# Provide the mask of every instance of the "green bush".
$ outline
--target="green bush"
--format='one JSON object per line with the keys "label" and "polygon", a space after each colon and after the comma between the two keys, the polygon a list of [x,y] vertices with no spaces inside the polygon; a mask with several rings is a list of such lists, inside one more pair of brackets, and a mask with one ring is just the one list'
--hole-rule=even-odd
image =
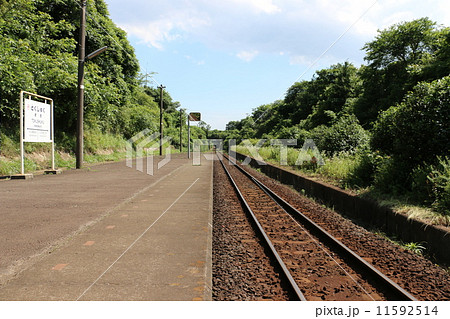
{"label": "green bush", "polygon": [[402,195],[407,193],[410,189],[411,182],[410,177],[410,171],[404,169],[405,164],[399,161],[394,160],[394,158],[387,156],[377,158],[375,173],[374,174],[374,188],[382,193],[394,195]]}
{"label": "green bush", "polygon": [[71,134],[64,132],[55,132],[55,148],[58,150],[71,153],[70,152],[74,153],[76,148],[76,136],[75,134]]}
{"label": "green bush", "polygon": [[310,133],[309,138],[313,140],[315,144],[321,151],[325,150],[326,146],[326,141],[327,137],[331,134],[330,132],[330,128],[324,125],[320,125],[311,130]]}
{"label": "green bush", "polygon": [[2,132],[1,134],[0,132],[0,154],[1,156],[10,157],[14,157],[20,155],[20,150],[19,135],[21,134],[17,134],[16,138],[7,135]]}
{"label": "green bush", "polygon": [[429,179],[430,175],[433,170],[433,166],[424,164],[417,167],[412,171],[411,176],[411,189],[413,197],[418,201],[416,202],[422,203],[431,204],[433,200],[431,182]]}
{"label": "green bush", "polygon": [[280,129],[277,133],[276,138],[279,139],[297,139],[297,147],[301,148],[303,144],[306,139],[310,138],[310,132],[306,130],[299,127],[301,126],[294,126],[290,127],[284,127]]}
{"label": "green bush", "polygon": [[363,129],[355,115],[344,115],[335,121],[330,127],[322,126],[317,127],[311,131],[311,138],[313,139],[320,151],[323,151],[330,156],[336,154],[343,152],[354,154],[359,149],[367,146],[369,142],[369,133]]}
{"label": "green bush", "polygon": [[423,163],[432,163],[436,156],[445,156],[449,154],[450,134],[448,127],[450,121],[450,75],[431,83],[421,82],[408,94],[403,102],[382,113],[374,126],[371,143],[373,147],[393,157],[404,165],[401,169],[410,171]]}
{"label": "green bush", "polygon": [[354,155],[353,160],[353,164],[349,173],[343,180],[344,185],[347,187],[356,187],[363,188],[368,187],[372,185],[374,181],[374,177],[377,165],[377,161],[381,158],[378,153],[371,150],[367,148],[359,151]]}
{"label": "green bush", "polygon": [[432,205],[437,211],[446,215],[450,215],[450,158],[439,158],[439,164],[433,167],[432,172],[428,175],[428,179],[431,183],[432,192],[434,200]]}
{"label": "green bush", "polygon": [[123,109],[121,119],[123,128],[124,136],[128,139],[145,129],[150,129],[151,132],[159,132],[159,111],[155,109],[149,109],[147,106],[133,105]]}

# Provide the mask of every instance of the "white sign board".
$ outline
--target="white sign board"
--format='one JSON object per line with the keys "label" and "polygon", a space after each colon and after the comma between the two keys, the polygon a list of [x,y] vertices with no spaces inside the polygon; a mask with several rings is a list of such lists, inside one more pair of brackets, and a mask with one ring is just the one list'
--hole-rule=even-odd
{"label": "white sign board", "polygon": [[29,99],[25,99],[24,116],[24,142],[44,142],[48,143],[52,142],[51,121],[51,105],[33,100]]}
{"label": "white sign board", "polygon": [[[24,142],[36,142],[51,143],[52,161],[52,171],[55,171],[54,135],[53,126],[53,100],[49,98],[25,91],[20,91],[20,140],[21,162],[21,174],[24,175],[25,173],[24,157],[25,153]],[[45,101],[46,103],[33,100],[33,98]]]}

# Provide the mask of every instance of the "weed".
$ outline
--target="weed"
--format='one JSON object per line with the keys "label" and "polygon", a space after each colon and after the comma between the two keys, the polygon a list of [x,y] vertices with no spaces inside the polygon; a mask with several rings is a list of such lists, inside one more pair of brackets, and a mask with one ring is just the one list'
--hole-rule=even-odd
{"label": "weed", "polygon": [[426,250],[426,248],[418,243],[411,242],[411,243],[404,244],[403,247],[404,247],[409,250],[419,255],[423,255],[424,250]]}

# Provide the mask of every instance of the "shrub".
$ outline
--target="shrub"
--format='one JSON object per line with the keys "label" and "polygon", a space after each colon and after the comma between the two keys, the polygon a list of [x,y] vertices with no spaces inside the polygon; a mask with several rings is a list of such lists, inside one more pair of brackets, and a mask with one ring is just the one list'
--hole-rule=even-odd
{"label": "shrub", "polygon": [[433,169],[433,166],[424,164],[417,167],[412,171],[411,176],[411,189],[413,197],[420,203],[424,203],[431,204],[433,200],[431,199],[433,198],[431,184],[429,177]]}
{"label": "shrub", "polygon": [[450,122],[450,75],[431,83],[421,82],[405,98],[403,102],[390,108],[381,114],[374,126],[371,142],[373,148],[381,151],[386,155],[383,161],[379,163],[375,177],[375,186],[385,192],[390,191],[407,193],[411,191],[416,200],[424,202],[431,200],[435,208],[442,211],[448,205],[443,194],[447,194],[445,181],[446,171],[444,162],[440,161],[440,168],[429,166],[436,164],[436,156],[445,156],[449,153],[450,133],[448,126]]}
{"label": "shrub", "polygon": [[410,189],[410,171],[404,170],[405,164],[392,158],[392,157],[387,156],[377,158],[375,173],[374,174],[374,185],[375,189],[381,192],[386,194],[399,195],[407,193]]}
{"label": "shrub", "polygon": [[379,154],[367,148],[358,151],[355,155],[353,159],[354,163],[351,168],[348,175],[343,179],[343,183],[344,183],[346,187],[360,187],[362,188],[367,187],[373,184],[377,163],[381,158]]}
{"label": "shrub", "polygon": [[276,135],[277,139],[297,139],[297,148],[301,148],[303,144],[306,139],[310,138],[310,132],[306,130],[299,127],[301,126],[294,126],[290,127],[283,127]]}
{"label": "shrub", "polygon": [[408,94],[403,102],[396,106],[394,106],[382,113],[374,126],[371,143],[374,149],[380,150],[406,165],[403,170],[411,170],[424,162],[429,163],[434,160],[436,156],[445,156],[449,153],[450,137],[450,131],[447,124],[450,123],[450,75],[439,80],[429,83],[423,82],[418,84],[413,91]]}
{"label": "shrub", "polygon": [[321,126],[317,127],[311,131],[311,137],[314,141],[320,150],[326,152],[329,156],[343,152],[354,154],[359,148],[366,147],[369,142],[369,133],[363,129],[355,115],[345,115],[337,119],[331,127]]}
{"label": "shrub", "polygon": [[12,137],[2,133],[0,133],[0,154],[1,156],[10,157],[14,157],[20,154],[20,147],[19,138],[20,134],[17,134],[17,136]]}
{"label": "shrub", "polygon": [[125,138],[129,139],[137,133],[141,132],[142,130],[149,129],[153,132],[158,132],[160,128],[156,125],[159,123],[159,116],[156,109],[149,109],[148,107],[139,105],[132,105],[122,109],[122,115],[121,119]]}
{"label": "shrub", "polygon": [[437,211],[446,215],[450,215],[450,159],[446,157],[447,158],[438,158],[439,162],[438,166],[434,166],[432,172],[428,175],[428,179],[431,183],[432,192],[434,199],[433,206]]}
{"label": "shrub", "polygon": [[316,127],[310,131],[310,136],[309,136],[314,142],[317,147],[322,151],[326,148],[326,140],[330,134],[330,128],[324,125],[321,125]]}

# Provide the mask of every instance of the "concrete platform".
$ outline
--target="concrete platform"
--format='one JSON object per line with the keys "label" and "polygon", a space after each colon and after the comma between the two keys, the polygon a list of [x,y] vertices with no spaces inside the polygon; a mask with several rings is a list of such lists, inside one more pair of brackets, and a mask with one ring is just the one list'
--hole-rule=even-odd
{"label": "concrete platform", "polygon": [[[155,176],[139,176],[147,182],[139,182],[140,189],[131,196],[117,203],[114,196],[110,199],[115,203],[112,208],[106,205],[103,209],[108,211],[81,231],[68,238],[39,258],[0,287],[0,300],[143,300],[158,301],[167,300],[178,301],[211,300],[211,292],[212,180],[212,162],[203,158],[201,166],[194,166],[186,159],[177,158],[171,161],[164,170],[156,171]],[[130,179],[136,174],[145,174],[126,167],[124,163],[114,170],[115,182],[121,184],[129,173]],[[70,178],[70,174],[64,174],[59,176],[42,178]],[[76,180],[82,186],[83,176],[78,173]],[[85,186],[86,196],[92,192],[92,186]],[[113,178],[111,182],[111,195],[116,192]],[[0,188],[11,182],[3,182]],[[116,171],[122,169],[123,175]]]}

